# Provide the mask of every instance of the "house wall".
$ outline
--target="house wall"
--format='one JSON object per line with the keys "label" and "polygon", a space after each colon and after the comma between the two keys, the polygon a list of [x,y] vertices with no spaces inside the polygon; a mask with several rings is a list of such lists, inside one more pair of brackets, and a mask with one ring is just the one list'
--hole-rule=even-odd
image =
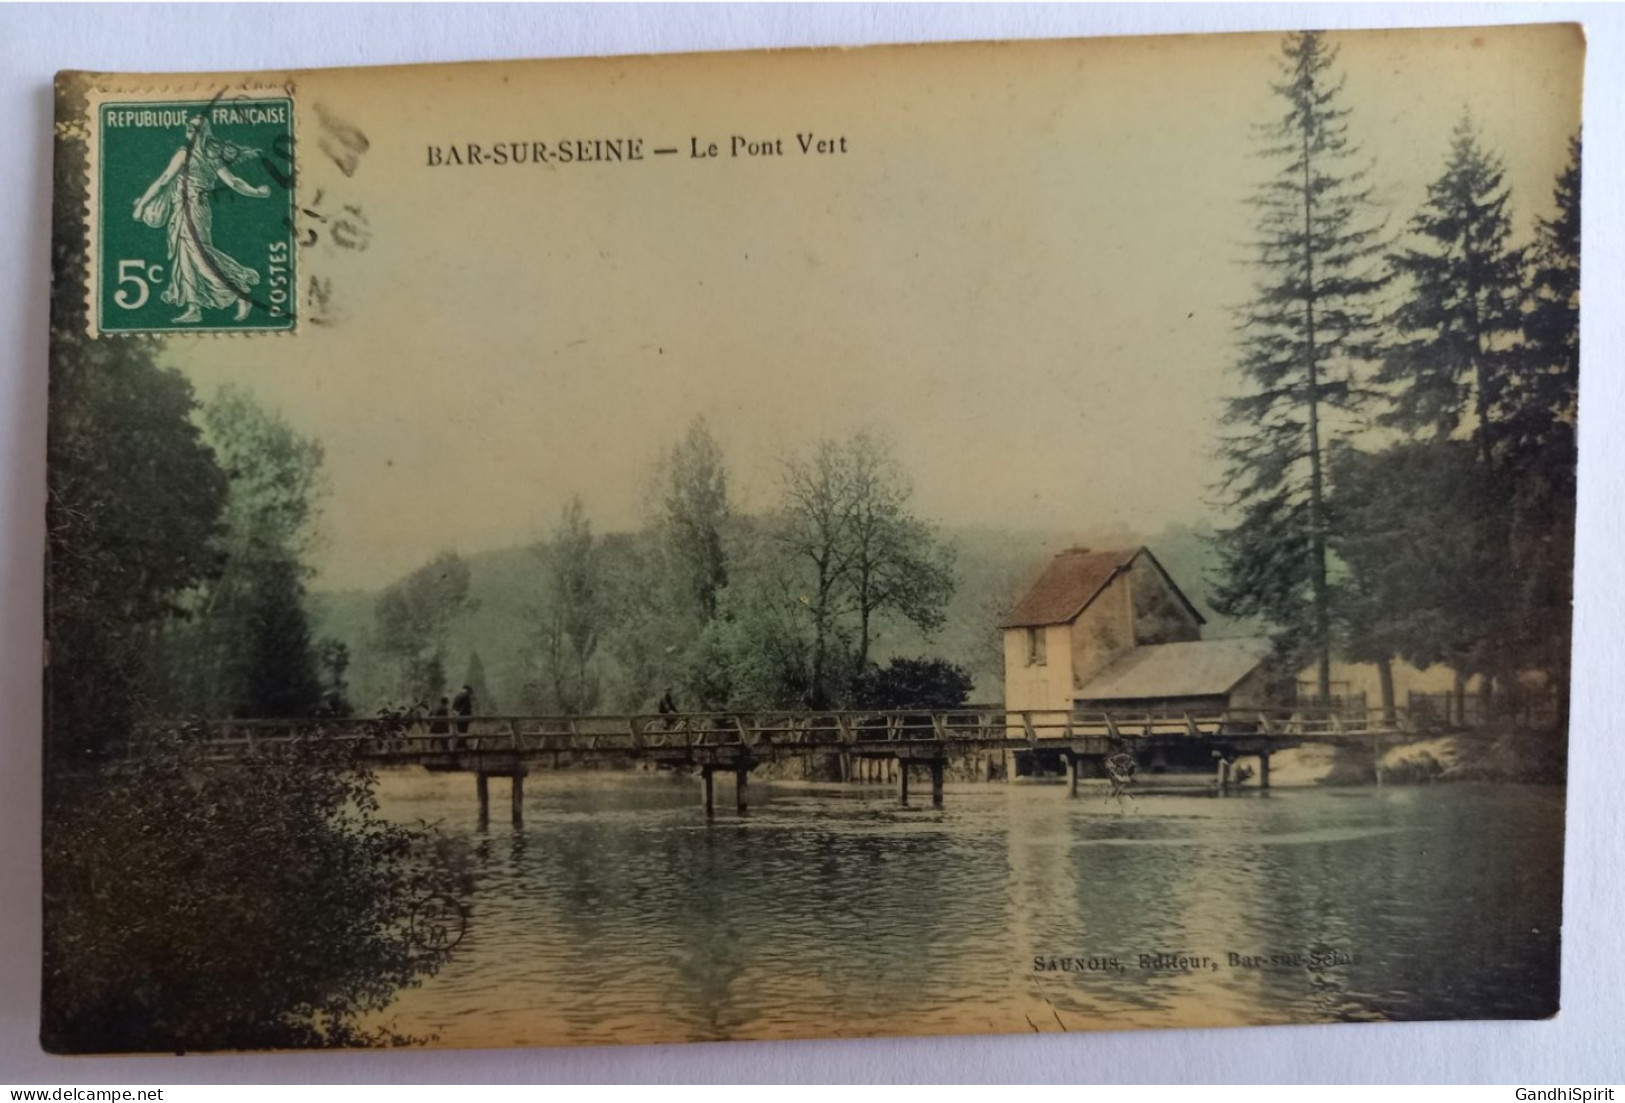
{"label": "house wall", "polygon": [[1263,708],[1271,705],[1267,695],[1268,681],[1267,663],[1256,668],[1230,691],[1226,707],[1233,709],[1242,709]]}
{"label": "house wall", "polygon": [[1005,707],[1014,710],[1070,709],[1072,688],[1069,672],[1072,666],[1070,633],[1067,625],[1053,625],[1038,629],[1044,633],[1046,652],[1043,664],[1029,663],[1027,628],[1012,628],[1004,630]]}
{"label": "house wall", "polygon": [[1143,555],[1136,557],[1126,576],[1132,594],[1133,626],[1133,644],[1148,645],[1194,641],[1201,638],[1201,623],[1186,604],[1177,596],[1164,575]]}
{"label": "house wall", "polygon": [[1075,688],[1085,685],[1121,655],[1134,646],[1134,616],[1129,571],[1119,574],[1072,624],[1070,629],[1072,682],[1067,688],[1069,700]]}
{"label": "house wall", "polygon": [[1075,693],[1134,646],[1200,640],[1201,623],[1175,593],[1162,573],[1142,554],[1127,570],[1119,573],[1072,624],[1045,626],[1046,660],[1043,664],[1028,663],[1027,629],[1013,628],[1004,631],[1005,706],[1012,710],[1068,710],[1074,707]]}

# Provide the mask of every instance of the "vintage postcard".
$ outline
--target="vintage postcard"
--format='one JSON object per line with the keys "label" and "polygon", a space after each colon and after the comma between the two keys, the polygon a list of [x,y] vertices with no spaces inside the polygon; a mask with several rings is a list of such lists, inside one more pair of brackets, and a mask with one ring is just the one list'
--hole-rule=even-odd
{"label": "vintage postcard", "polygon": [[186,1052],[385,1045],[485,1047],[1549,1016],[1558,1011],[1577,411],[1582,33],[1573,25],[1020,42],[209,75],[64,73],[58,78],[50,386],[42,1043],[55,1053]]}

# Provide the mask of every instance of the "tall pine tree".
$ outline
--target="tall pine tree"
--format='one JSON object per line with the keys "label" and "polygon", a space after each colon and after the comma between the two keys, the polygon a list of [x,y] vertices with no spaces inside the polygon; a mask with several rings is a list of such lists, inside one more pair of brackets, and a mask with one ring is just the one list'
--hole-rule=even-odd
{"label": "tall pine tree", "polygon": [[1558,177],[1554,191],[1556,216],[1540,220],[1533,251],[1532,297],[1523,321],[1524,353],[1508,396],[1507,441],[1515,452],[1535,453],[1554,449],[1572,464],[1579,367],[1579,323],[1581,211],[1580,204],[1581,145],[1578,134],[1570,140],[1570,160]]}
{"label": "tall pine tree", "polygon": [[1479,628],[1478,643],[1454,660],[1459,685],[1475,672],[1509,685],[1519,660],[1511,633],[1516,617],[1511,604],[1509,473],[1498,457],[1509,385],[1518,362],[1525,274],[1524,251],[1511,245],[1511,195],[1500,159],[1485,149],[1469,117],[1455,127],[1444,172],[1427,188],[1427,200],[1409,223],[1410,242],[1389,258],[1394,271],[1404,282],[1402,300],[1389,319],[1395,335],[1385,351],[1377,381],[1390,387],[1391,406],[1381,419],[1389,425],[1442,442],[1467,437],[1480,467],[1500,484],[1500,491],[1473,520],[1485,555],[1468,594],[1462,596]]}
{"label": "tall pine tree", "polygon": [[1555,187],[1556,216],[1540,221],[1532,254],[1531,295],[1523,321],[1523,341],[1515,371],[1506,388],[1498,440],[1512,483],[1510,546],[1518,643],[1527,661],[1547,671],[1555,685],[1566,685],[1568,675],[1576,494],[1576,442],[1580,323],[1580,139],[1576,135],[1570,142],[1570,160],[1559,176]]}
{"label": "tall pine tree", "polygon": [[1483,149],[1471,120],[1464,118],[1455,130],[1445,172],[1428,187],[1427,201],[1409,224],[1415,244],[1398,251],[1389,259],[1396,274],[1407,281],[1406,295],[1389,320],[1399,337],[1385,351],[1377,381],[1395,386],[1392,408],[1382,420],[1409,432],[1428,432],[1445,439],[1468,425],[1481,462],[1488,463],[1494,446],[1495,422],[1515,356],[1514,340],[1522,327],[1521,306],[1524,266],[1522,251],[1511,247],[1510,193],[1500,159]]}
{"label": "tall pine tree", "polygon": [[1238,313],[1241,338],[1238,366],[1248,390],[1227,403],[1223,491],[1239,520],[1216,536],[1222,572],[1214,603],[1226,615],[1261,618],[1276,626],[1278,644],[1289,660],[1314,662],[1318,697],[1329,699],[1332,598],[1329,579],[1326,459],[1339,414],[1352,410],[1364,396],[1356,374],[1371,352],[1376,320],[1370,300],[1383,281],[1375,260],[1384,248],[1382,219],[1375,209],[1358,148],[1349,138],[1342,78],[1333,75],[1337,51],[1317,31],[1289,35],[1282,44],[1281,79],[1271,85],[1285,106],[1277,120],[1261,127],[1261,155],[1277,165],[1275,172],[1250,200],[1257,213],[1255,298]]}

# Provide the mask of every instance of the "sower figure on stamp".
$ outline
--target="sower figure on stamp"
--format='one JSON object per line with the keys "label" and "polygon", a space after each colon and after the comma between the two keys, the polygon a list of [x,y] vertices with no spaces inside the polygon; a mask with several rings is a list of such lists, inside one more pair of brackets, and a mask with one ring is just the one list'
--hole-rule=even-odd
{"label": "sower figure on stamp", "polygon": [[269,186],[248,184],[228,167],[241,158],[258,152],[215,138],[206,119],[196,115],[187,123],[186,144],[175,152],[164,171],[134,203],[134,218],[150,227],[166,227],[170,279],[161,294],[162,301],[185,308],[175,323],[201,322],[203,307],[221,309],[235,305],[237,321],[246,318],[252,305],[246,292],[260,281],[258,273],[216,248],[212,240],[212,192],[219,182],[244,197],[262,199],[270,195]]}

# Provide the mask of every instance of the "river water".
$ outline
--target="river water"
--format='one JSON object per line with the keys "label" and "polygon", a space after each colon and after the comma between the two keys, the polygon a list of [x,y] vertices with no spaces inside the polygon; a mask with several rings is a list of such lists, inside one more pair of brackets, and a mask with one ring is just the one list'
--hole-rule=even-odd
{"label": "river water", "polygon": [[431,820],[468,845],[467,932],[440,973],[399,997],[386,1016],[398,1030],[461,1046],[570,1044],[1467,1017],[1540,1017],[1557,1009],[1563,806],[1561,789],[1503,785],[1278,790],[1225,797],[1145,793],[1122,804],[1089,787],[1076,799],[1057,784],[949,784],[943,810],[929,808],[929,784],[915,783],[916,808],[898,808],[893,788],[752,783],[744,818],[719,773],[716,820],[706,823],[697,779],[657,774],[537,773],[527,779],[524,828],[509,827],[507,782],[492,780],[492,826],[480,831],[472,777],[401,770],[382,778],[384,814],[403,821]]}

